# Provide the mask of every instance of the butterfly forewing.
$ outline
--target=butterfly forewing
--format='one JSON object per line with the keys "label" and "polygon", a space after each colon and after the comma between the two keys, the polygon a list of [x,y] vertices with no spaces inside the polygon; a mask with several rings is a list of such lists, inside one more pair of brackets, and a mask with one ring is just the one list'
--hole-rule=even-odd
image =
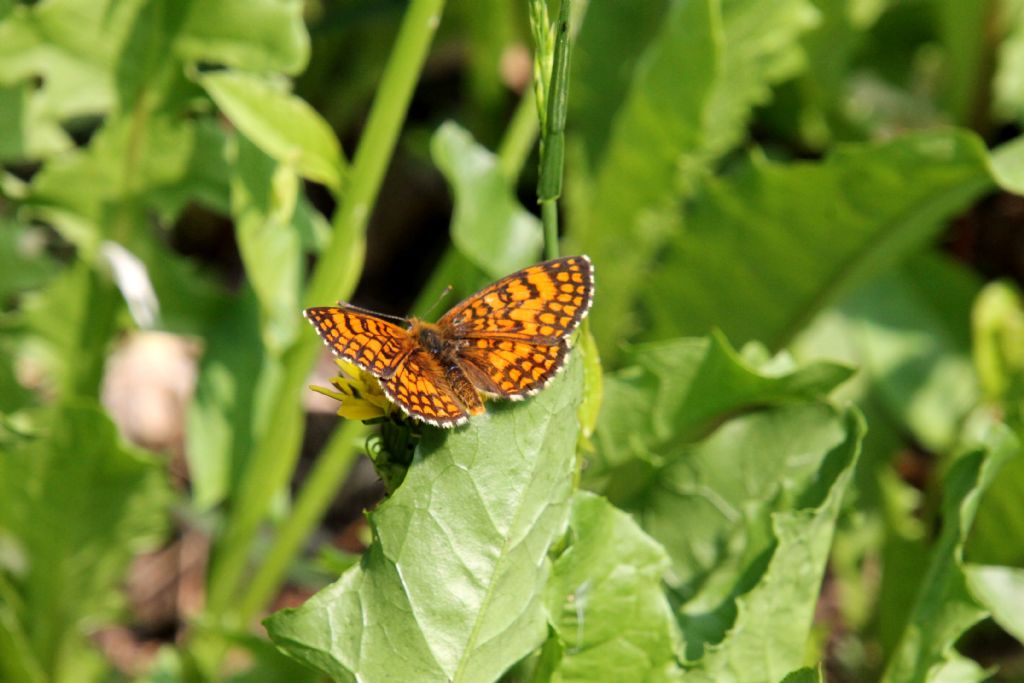
{"label": "butterfly forewing", "polygon": [[496,282],[458,304],[437,323],[454,337],[477,338],[482,337],[520,340],[549,345],[556,344],[574,331],[589,309],[593,295],[593,273],[590,261],[586,256],[573,256],[553,260],[525,268]]}
{"label": "butterfly forewing", "polygon": [[362,312],[342,307],[317,307],[304,310],[305,317],[310,320],[325,343],[335,354],[378,377],[387,377],[393,374],[399,363],[414,347],[414,341],[404,328]]}

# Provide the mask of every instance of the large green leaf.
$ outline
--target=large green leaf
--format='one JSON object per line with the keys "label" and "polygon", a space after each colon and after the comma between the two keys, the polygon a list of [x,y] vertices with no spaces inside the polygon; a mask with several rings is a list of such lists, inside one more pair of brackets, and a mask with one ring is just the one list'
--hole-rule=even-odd
{"label": "large green leaf", "polygon": [[943,523],[941,535],[933,546],[921,577],[914,605],[897,647],[888,662],[883,681],[905,683],[940,680],[952,666],[965,672],[959,680],[984,680],[985,672],[959,655],[953,647],[963,632],[988,614],[970,593],[962,564],[963,547],[982,496],[1006,461],[1019,454],[1019,442],[1005,427],[994,425],[982,446],[960,457],[954,464],[945,478],[942,509]]}
{"label": "large green leaf", "polygon": [[567,134],[580,136],[590,167],[596,166],[603,155],[614,119],[627,94],[637,61],[652,38],[656,35],[669,3],[665,0],[653,0],[640,3],[601,2],[587,5],[586,15],[572,48],[570,112]]}
{"label": "large green leaf", "polygon": [[[735,587],[735,617],[720,641],[708,646],[695,671],[684,679],[698,681],[778,681],[803,663],[821,584],[841,503],[851,481],[865,427],[856,413],[847,416],[845,422],[846,438],[823,460],[820,475],[788,508],[771,514],[772,556],[765,567],[761,559],[748,567],[747,572],[759,572],[754,587],[746,591],[743,584],[756,580],[748,573]],[[683,605],[689,624],[707,618],[707,614],[692,615],[690,605]],[[683,628],[688,644],[692,646],[690,634]]]}
{"label": "large green leaf", "polygon": [[451,185],[454,197],[451,237],[456,248],[479,268],[492,277],[497,278],[537,261],[543,242],[539,220],[523,208],[515,197],[509,179],[503,177],[494,155],[474,141],[470,134],[453,122],[447,122],[438,129],[431,141],[432,157]]}
{"label": "large green leaf", "polygon": [[548,547],[564,530],[568,515],[577,431],[576,412],[582,380],[582,364],[574,357],[562,377],[534,398],[524,403],[491,406],[487,415],[473,420],[467,428],[451,431],[427,429],[402,486],[369,517],[374,539],[361,564],[346,572],[338,582],[314,596],[302,608],[278,612],[265,622],[272,638],[289,653],[338,680],[490,681],[542,643],[547,635],[544,589],[549,570]]}
{"label": "large green leaf", "polygon": [[850,376],[851,369],[830,363],[812,364],[798,370],[784,366],[755,368],[741,359],[722,336],[717,334],[707,338],[678,339],[635,346],[627,355],[624,369],[605,377],[603,402],[596,437],[601,464],[613,467],[638,459],[660,464],[663,453],[685,443],[734,413],[747,408],[811,399],[826,394]]}
{"label": "large green leaf", "polygon": [[[819,400],[851,373],[842,366],[818,363],[796,370],[778,360],[757,370],[743,362],[718,336],[711,339],[686,339],[639,346],[631,353],[630,364],[605,379],[604,401],[596,435],[598,455],[594,466],[586,471],[590,483],[602,488],[613,501],[637,514],[646,531],[665,546],[673,561],[673,584],[687,596],[699,590],[718,591],[710,601],[720,600],[744,567],[744,554],[764,551],[768,528],[758,526],[772,509],[782,509],[781,492],[803,490],[826,455],[845,439],[842,417]],[[716,571],[720,574],[714,586],[701,584]]]}
{"label": "large green leaf", "polygon": [[[673,561],[673,583],[683,595],[694,600],[692,613],[713,612],[754,560],[767,546],[768,516],[771,511],[787,509],[791,498],[813,481],[830,452],[845,441],[847,428],[841,415],[827,407],[813,402],[759,411],[731,419],[705,439],[691,445],[678,444],[668,464],[656,469],[647,485],[624,504],[638,515],[645,530],[665,546]],[[712,622],[718,619],[707,616],[703,628],[717,629]]]}
{"label": "large green leaf", "polygon": [[300,175],[329,186],[335,193],[340,192],[346,164],[339,143],[329,124],[306,102],[284,90],[281,84],[255,75],[232,71],[218,71],[201,76],[200,82],[221,110],[252,143],[280,163],[291,167]]}
{"label": "large green leaf", "polygon": [[592,326],[605,354],[614,349],[616,342],[635,331],[632,304],[658,249],[678,226],[678,202],[689,195],[714,162],[741,138],[750,108],[768,99],[768,85],[795,71],[799,49],[793,40],[814,21],[813,7],[803,0],[773,2],[700,0],[673,3],[656,38],[651,42],[637,66],[630,90],[612,125],[610,139],[595,179],[584,216],[576,216],[574,237],[592,256],[601,275],[602,307],[594,311]]}
{"label": "large green leaf", "polygon": [[781,165],[757,157],[734,175],[710,181],[662,264],[649,281],[644,303],[654,320],[654,335],[700,334],[718,325],[735,341],[762,340],[774,348],[784,345],[826,305],[935,237],[946,219],[992,186],[988,155],[976,136],[958,130],[909,135],[889,142],[843,146],[824,161]]}
{"label": "large green leaf", "polygon": [[949,452],[955,446],[963,420],[981,399],[978,384],[970,356],[970,340],[967,334],[972,302],[979,286],[973,274],[957,264],[937,255],[926,254],[912,258],[899,267],[884,271],[847,297],[839,307],[846,321],[851,343],[859,349],[858,364],[871,382],[871,391],[895,422],[905,428],[926,447],[938,452]]}
{"label": "large green leaf", "polygon": [[644,533],[633,519],[598,496],[580,491],[573,497],[570,524],[572,543],[555,561],[547,591],[547,602],[554,630],[561,643],[563,653],[552,681],[659,681],[678,680],[681,675],[677,662],[681,645],[677,626],[663,589],[662,578],[668,566],[668,558],[660,545]]}
{"label": "large green leaf", "polygon": [[[13,543],[19,562],[0,565],[0,583],[9,582],[20,600],[14,607],[29,649],[18,656],[35,660],[50,680],[87,680],[70,664],[75,652],[85,647],[81,630],[98,620],[112,618],[118,601],[117,586],[132,556],[159,541],[165,531],[171,498],[162,467],[139,452],[122,446],[112,423],[94,403],[80,403],[33,413],[33,423],[39,432],[3,445],[0,455],[0,530]],[[0,661],[0,672],[5,670],[5,661]]]}

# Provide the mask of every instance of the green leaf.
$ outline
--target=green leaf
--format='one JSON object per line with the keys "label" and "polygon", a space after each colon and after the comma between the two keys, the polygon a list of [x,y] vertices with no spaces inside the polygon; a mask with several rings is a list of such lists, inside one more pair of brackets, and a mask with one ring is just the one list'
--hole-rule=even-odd
{"label": "green leaf", "polygon": [[225,136],[211,120],[199,123],[172,120],[158,116],[148,120],[140,131],[130,120],[119,118],[110,120],[91,139],[88,148],[73,151],[50,160],[33,178],[26,204],[30,209],[54,221],[65,237],[93,256],[102,236],[117,236],[122,241],[133,231],[135,218],[131,211],[137,201],[144,201],[159,212],[165,220],[173,219],[189,201],[198,201],[223,213],[228,213],[228,169],[225,153]]}
{"label": "green leaf", "polygon": [[871,393],[885,409],[892,421],[905,428],[926,447],[937,452],[950,452],[956,445],[964,419],[980,400],[979,386],[970,358],[970,340],[967,334],[972,300],[979,287],[975,275],[952,260],[933,254],[923,254],[912,258],[900,267],[884,271],[846,298],[839,307],[845,319],[850,340],[859,352],[858,364],[871,382]]}
{"label": "green leaf", "polygon": [[0,82],[0,129],[5,133],[0,138],[0,160],[7,162],[44,158],[68,149],[73,143],[50,112],[43,109],[44,103],[35,95],[31,82],[22,82],[5,88]]}
{"label": "green leaf", "polygon": [[862,103],[850,94],[856,77],[850,73],[858,67],[858,51],[865,41],[867,32],[877,20],[889,0],[812,0],[822,19],[817,26],[803,35],[801,43],[807,56],[805,72],[778,93],[765,118],[784,134],[795,134],[812,149],[821,149],[834,137],[842,139],[861,139],[867,134],[857,126],[863,116],[857,107]]}
{"label": "green leaf", "polygon": [[524,403],[495,405],[464,429],[449,431],[427,429],[403,484],[369,517],[374,540],[361,563],[298,609],[280,611],[265,621],[269,634],[286,652],[338,680],[352,680],[479,681],[496,679],[504,670],[542,644],[547,635],[544,588],[549,569],[548,546],[563,533],[568,515],[577,431],[576,414],[582,380],[582,364],[574,357],[564,374],[546,390]]}
{"label": "green leaf", "polygon": [[234,488],[252,446],[256,423],[256,394],[263,363],[272,361],[265,359],[260,337],[258,305],[250,289],[220,307],[220,314],[211,317],[209,329],[204,333],[205,347],[194,397],[188,409],[185,454],[188,461],[193,505],[200,510],[209,509],[223,501]]}
{"label": "green leaf", "polygon": [[572,543],[555,561],[547,590],[547,603],[555,632],[562,643],[563,654],[552,681],[620,681],[631,680],[656,681],[678,680],[682,673],[677,664],[677,654],[681,646],[677,625],[663,590],[662,578],[669,564],[666,554],[659,544],[644,533],[632,518],[600,497],[579,491],[573,498],[570,519]]}
{"label": "green leaf", "polygon": [[119,50],[114,72],[118,101],[116,112],[127,117],[138,117],[149,107],[171,111],[169,96],[176,91],[184,79],[180,62],[170,57],[175,39],[188,13],[191,1],[182,2],[174,0],[151,0],[144,3],[139,3],[124,43]]}
{"label": "green leaf", "polygon": [[300,175],[325,185],[338,194],[341,190],[346,164],[338,141],[330,125],[306,102],[282,89],[282,84],[260,76],[234,71],[220,71],[201,75],[199,82],[223,112],[249,141],[278,162],[292,168]]}
{"label": "green leaf", "polygon": [[1016,567],[967,564],[964,568],[968,589],[975,599],[990,612],[993,619],[1000,627],[1019,641],[1024,644],[1024,614],[1019,608],[1024,602],[1024,570]]}
{"label": "green leaf", "polygon": [[36,289],[44,284],[54,276],[57,268],[57,262],[46,252],[47,242],[45,233],[41,228],[27,226],[5,218],[0,218],[0,271],[4,276],[0,281],[0,302],[8,302],[25,290]]}
{"label": "green leaf", "polygon": [[[727,421],[707,438],[692,444],[680,444],[664,453],[667,463],[655,469],[646,485],[623,503],[640,518],[646,531],[665,546],[673,561],[673,583],[685,598],[696,601],[690,611],[705,610],[710,612],[727,596],[753,559],[768,546],[768,516],[772,511],[786,509],[790,498],[813,482],[829,453],[843,443],[848,427],[836,411],[820,404],[806,403],[753,412]],[[706,625],[714,632],[715,618]],[[687,641],[692,647],[693,636],[688,634]]]}
{"label": "green leaf", "polygon": [[650,459],[661,451],[714,426],[719,421],[747,407],[782,404],[825,395],[852,374],[850,369],[831,363],[813,364],[799,370],[765,367],[759,370],[742,361],[723,336],[716,334],[709,338],[678,339],[635,346],[628,354],[622,370],[605,376],[603,401],[596,439],[603,461],[609,465],[625,464],[633,458]]}
{"label": "green leaf", "polygon": [[977,296],[972,314],[972,322],[974,362],[982,388],[989,399],[998,402],[1007,415],[1008,423],[1016,425],[1024,425],[1024,302],[1017,288],[1011,282],[994,282],[985,286]]}
{"label": "green leaf", "polygon": [[690,214],[685,234],[679,235],[657,272],[650,277],[645,300],[658,336],[704,333],[713,326],[721,326],[731,339],[743,342],[755,338],[779,349],[827,304],[934,238],[946,220],[992,186],[987,153],[976,136],[958,131],[911,134],[890,142],[843,146],[824,161],[780,165],[757,157],[731,177],[712,180]]}
{"label": "green leaf", "polygon": [[213,2],[202,0],[191,0],[188,14],[176,43],[175,52],[180,58],[198,63],[213,63],[256,72],[277,71],[293,75],[303,72],[309,60],[309,37],[303,18],[304,3],[300,0],[220,0]]}
{"label": "green leaf", "polygon": [[[953,648],[956,641],[967,629],[985,617],[987,613],[970,594],[962,564],[963,545],[973,521],[981,497],[1005,462],[1019,453],[1019,444],[1011,432],[997,425],[987,436],[987,440],[981,447],[958,458],[946,476],[942,512],[943,523],[941,535],[932,548],[908,622],[886,668],[883,682],[909,683],[938,680],[938,672],[946,672],[950,666],[962,669],[965,663]],[[960,680],[983,680],[980,670],[975,664],[974,674]]]}
{"label": "green leaf", "polygon": [[454,196],[454,207],[451,228],[452,240],[457,249],[478,267],[495,279],[537,261],[543,242],[540,221],[519,204],[510,185],[510,179],[504,178],[493,154],[475,142],[470,134],[453,122],[445,122],[431,139],[431,153],[435,163],[451,185]]}
{"label": "green leaf", "polygon": [[[56,388],[59,395],[73,395],[80,393],[95,395],[98,390],[107,353],[105,345],[92,343],[93,339],[108,339],[117,301],[116,291],[106,278],[99,275],[80,259],[60,272],[42,289],[25,294],[17,315],[24,326],[26,344],[24,350],[29,352],[47,383]],[[53,325],[55,311],[61,311],[61,326]]]}
{"label": "green leaf", "polygon": [[787,0],[769,3],[741,0],[721,4],[711,0],[673,3],[659,33],[641,58],[625,101],[612,123],[611,136],[594,183],[586,215],[574,222],[574,238],[591,255],[602,278],[602,305],[591,315],[594,333],[607,356],[618,341],[635,332],[632,304],[639,286],[646,280],[655,254],[678,226],[678,202],[687,197],[716,160],[741,139],[751,107],[768,99],[768,85],[794,73],[800,52],[793,39],[810,26],[814,18],[813,6],[803,0]]}
{"label": "green leaf", "polygon": [[305,278],[305,255],[295,217],[299,194],[299,180],[288,166],[278,164],[243,138],[238,138],[231,179],[232,210],[239,249],[249,280],[260,304],[264,343],[269,350],[280,354],[294,339],[300,326],[301,292]]}
{"label": "green leaf", "polygon": [[580,136],[591,166],[596,166],[603,155],[613,121],[627,95],[631,78],[635,71],[637,61],[665,18],[669,3],[664,0],[653,0],[642,3],[594,3],[587,6],[586,15],[572,48],[570,107],[570,120],[566,132]]}
{"label": "green leaf", "polygon": [[42,78],[42,84],[37,93],[40,107],[58,119],[94,114],[107,110],[114,102],[113,68],[122,45],[138,10],[138,4],[105,0],[52,0],[44,3],[18,4],[0,24],[0,80],[7,84],[33,78]]}
{"label": "green leaf", "polygon": [[1005,33],[996,47],[996,63],[991,82],[992,92],[992,107],[995,118],[1003,122],[1019,121],[1024,119],[1024,16],[1018,11],[1009,11],[1009,3],[1002,19]]}
{"label": "green leaf", "polygon": [[165,532],[171,496],[162,467],[140,453],[120,445],[114,426],[95,404],[85,402],[36,412],[32,417],[37,433],[5,447],[0,458],[0,533],[8,534],[26,560],[21,570],[8,566],[0,567],[0,582],[5,578],[16,587],[22,607],[15,607],[32,653],[51,680],[76,680],[65,667],[75,651],[86,647],[80,631],[85,624],[113,617],[117,602],[117,586],[133,555],[158,543]]}
{"label": "green leaf", "polygon": [[[845,418],[845,439],[823,461],[820,474],[789,508],[771,514],[771,558],[765,567],[761,560],[746,569],[754,573],[760,565],[764,570],[755,578],[745,575],[735,587],[735,618],[721,641],[708,647],[695,672],[683,680],[708,681],[777,681],[802,664],[841,503],[847,491],[866,427],[858,414],[850,413]],[[684,604],[688,619],[707,618]],[[744,583],[755,580],[757,584],[745,591]],[[688,644],[692,646],[690,634],[683,628]],[[806,452],[796,447],[792,453]]]}
{"label": "green leaf", "polygon": [[822,676],[821,668],[813,668],[807,667],[792,672],[782,679],[781,683],[824,683]]}
{"label": "green leaf", "polygon": [[987,52],[990,48],[986,36],[996,21],[996,15],[1001,9],[994,0],[979,0],[971,3],[953,3],[939,2],[934,4],[944,60],[943,69],[943,98],[946,109],[950,112],[954,123],[967,127],[979,127],[988,123],[983,117],[987,111],[990,92],[983,84],[990,78]]}

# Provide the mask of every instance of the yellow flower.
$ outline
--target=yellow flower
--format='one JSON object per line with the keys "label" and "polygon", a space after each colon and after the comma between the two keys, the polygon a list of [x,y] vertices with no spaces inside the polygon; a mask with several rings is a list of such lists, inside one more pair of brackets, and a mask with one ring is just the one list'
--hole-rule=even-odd
{"label": "yellow flower", "polygon": [[390,415],[394,407],[384,394],[377,379],[367,372],[343,360],[335,359],[341,372],[330,380],[336,391],[318,386],[309,386],[312,390],[338,400],[341,404],[336,414],[347,419],[365,421]]}

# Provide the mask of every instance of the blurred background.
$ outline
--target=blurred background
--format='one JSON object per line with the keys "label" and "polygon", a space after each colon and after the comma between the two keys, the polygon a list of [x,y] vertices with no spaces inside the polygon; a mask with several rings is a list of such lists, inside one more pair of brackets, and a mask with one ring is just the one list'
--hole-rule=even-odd
{"label": "blurred background", "polygon": [[[356,561],[370,540],[363,513],[385,494],[366,452],[369,427],[337,418],[338,403],[305,387],[328,386],[337,369],[298,312],[341,299],[390,315],[424,314],[448,283],[456,290],[430,317],[483,284],[541,258],[535,70],[531,4],[518,0],[423,2],[388,0],[0,0],[0,680],[187,680],[217,671],[231,680],[306,680],[311,676],[244,625],[280,607],[298,605]],[[598,293],[590,324],[608,377],[635,362],[637,345],[718,332],[754,366],[836,361],[858,370],[833,398],[858,405],[869,425],[852,498],[843,517],[814,623],[828,681],[876,680],[907,617],[915,560],[938,539],[943,476],[983,417],[1018,433],[1024,392],[1024,314],[1018,289],[1024,275],[1024,4],[1018,0],[575,1],[563,191],[558,207],[564,253],[589,253],[596,265]],[[983,499],[964,557],[1009,568],[1024,564],[1024,467],[1011,462]],[[1024,680],[1024,653],[1010,625],[988,621],[965,632],[959,648],[1003,680]],[[628,508],[631,469],[609,459],[601,415],[589,438],[589,486]],[[426,16],[443,11],[435,33],[418,42],[402,21]],[[281,532],[293,502],[315,482],[304,516]],[[268,568],[243,596],[235,591],[262,564]]]}

